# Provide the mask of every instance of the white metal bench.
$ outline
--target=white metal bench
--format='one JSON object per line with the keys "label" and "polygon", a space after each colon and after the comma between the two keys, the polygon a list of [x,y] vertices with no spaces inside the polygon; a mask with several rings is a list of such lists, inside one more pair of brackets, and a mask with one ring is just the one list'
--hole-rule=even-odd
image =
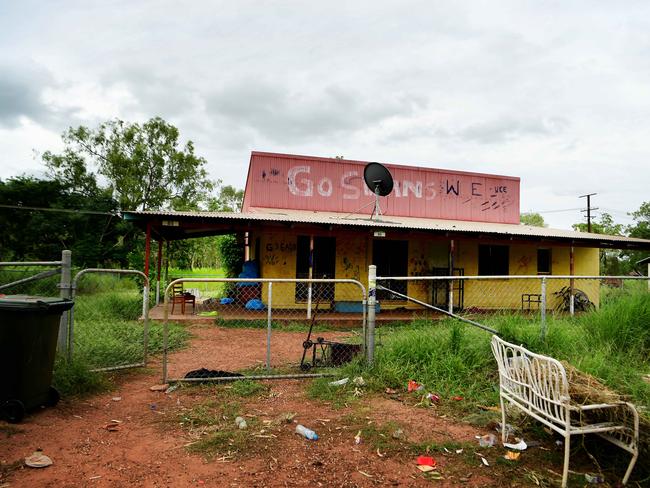
{"label": "white metal bench", "polygon": [[[578,405],[571,402],[566,372],[564,366],[558,361],[550,357],[533,353],[522,347],[507,342],[494,335],[492,339],[492,350],[498,364],[500,384],[500,398],[502,417],[502,426],[506,426],[506,415],[504,400],[508,402],[563,436],[565,448],[562,487],[566,487],[568,474],[570,451],[570,439],[572,435],[597,434],[632,454],[632,458],[621,483],[626,484],[638,457],[639,419],[638,413],[634,405],[624,402],[605,404]],[[616,421],[590,423],[586,419],[597,412],[619,413],[621,418]],[[502,427],[502,442],[506,443],[506,429]]]}

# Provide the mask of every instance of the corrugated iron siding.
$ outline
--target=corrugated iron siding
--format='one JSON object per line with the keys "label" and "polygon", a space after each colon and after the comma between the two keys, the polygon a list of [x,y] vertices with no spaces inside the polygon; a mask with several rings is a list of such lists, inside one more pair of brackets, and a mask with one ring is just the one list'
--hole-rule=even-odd
{"label": "corrugated iron siding", "polygon": [[[387,164],[395,183],[393,192],[380,200],[383,213],[390,216],[413,217],[514,224],[519,222],[519,178],[424,168],[402,166]],[[257,207],[346,213],[358,211],[360,207],[373,201],[374,197],[363,181],[364,162],[300,156],[252,152],[245,194],[244,211]],[[374,206],[370,205],[361,211],[370,215]]]}

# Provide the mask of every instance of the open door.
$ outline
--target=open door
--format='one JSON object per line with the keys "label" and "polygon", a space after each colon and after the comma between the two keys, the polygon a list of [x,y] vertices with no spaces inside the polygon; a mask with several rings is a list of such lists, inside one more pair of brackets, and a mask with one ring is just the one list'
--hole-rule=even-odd
{"label": "open door", "polygon": [[[373,240],[373,257],[372,262],[377,268],[377,276],[408,276],[408,241],[404,240]],[[390,289],[405,295],[407,294],[407,281],[398,281],[388,280],[384,285]],[[405,299],[386,291],[381,290],[377,290],[377,298],[380,300],[387,300],[404,301]]]}
{"label": "open door", "polygon": [[[336,250],[336,239],[333,237],[314,237],[314,243],[313,254],[310,253],[310,236],[298,236],[297,243],[297,251],[296,278],[309,278],[310,261],[313,267],[312,276],[315,279],[327,278],[331,279],[335,278]],[[320,301],[328,303],[334,300],[334,283],[326,283],[324,284],[315,284],[312,288],[312,301],[316,302],[320,297]],[[295,298],[296,302],[306,302],[308,298],[308,286],[298,284],[296,287]]]}

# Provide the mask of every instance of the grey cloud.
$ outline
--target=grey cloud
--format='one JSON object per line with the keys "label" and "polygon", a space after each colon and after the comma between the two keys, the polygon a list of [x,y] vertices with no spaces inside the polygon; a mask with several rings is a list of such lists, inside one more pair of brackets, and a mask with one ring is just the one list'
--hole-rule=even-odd
{"label": "grey cloud", "polygon": [[225,122],[252,129],[261,135],[278,142],[291,142],[311,138],[316,139],[344,132],[350,133],[375,125],[391,117],[407,116],[427,105],[424,97],[405,94],[370,96],[356,90],[336,85],[291,91],[284,86],[260,80],[248,80],[243,82],[228,85],[207,99],[207,108],[211,116]]}
{"label": "grey cloud", "polygon": [[386,136],[385,140],[400,142],[414,141],[419,139],[428,138],[440,140],[457,140],[475,142],[481,144],[496,144],[511,141],[528,136],[550,136],[564,132],[570,124],[566,119],[558,117],[556,118],[501,118],[470,125],[461,129],[456,129],[449,127],[442,127],[431,124],[410,124],[405,127],[401,127],[392,131]]}
{"label": "grey cloud", "polygon": [[568,121],[562,118],[500,118],[471,125],[457,132],[456,135],[462,139],[485,144],[503,143],[521,138],[527,136],[549,136],[563,132],[569,126]]}
{"label": "grey cloud", "polygon": [[34,120],[41,120],[48,110],[42,98],[44,89],[52,82],[49,73],[35,66],[24,66],[20,67],[7,63],[0,63],[0,71],[2,75],[0,79],[0,126],[10,128],[18,126],[21,117],[27,117]]}
{"label": "grey cloud", "polygon": [[58,131],[67,126],[73,125],[80,120],[76,114],[80,106],[81,101],[77,100],[68,107],[57,107],[48,103],[45,98],[46,92],[50,89],[54,90],[65,88],[65,84],[58,82],[47,69],[34,63],[24,62],[20,65],[0,60],[0,111],[0,128],[11,129],[19,127],[21,117],[25,117],[50,130]]}
{"label": "grey cloud", "polygon": [[127,87],[130,94],[135,100],[135,107],[131,107],[142,112],[146,117],[161,116],[165,118],[174,118],[193,111],[197,104],[197,96],[192,81],[182,80],[173,73],[166,72],[155,65],[151,66],[144,64],[121,64],[117,66],[112,66],[110,72],[103,73],[102,80],[105,85],[123,84]]}

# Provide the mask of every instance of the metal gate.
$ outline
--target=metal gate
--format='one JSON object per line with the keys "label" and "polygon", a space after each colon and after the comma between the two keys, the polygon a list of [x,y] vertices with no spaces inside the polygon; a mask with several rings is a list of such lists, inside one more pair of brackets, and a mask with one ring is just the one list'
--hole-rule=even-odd
{"label": "metal gate", "polygon": [[150,300],[149,281],[143,272],[135,270],[90,268],[79,271],[72,281],[71,287],[74,304],[67,327],[68,357],[82,361],[94,371],[105,371],[146,366],[149,346],[149,306]]}
{"label": "metal gate", "polygon": [[[193,381],[214,381],[247,378],[266,379],[310,377],[327,375],[335,368],[366,356],[366,289],[359,281],[348,279],[273,279],[181,278],[171,282],[165,290],[162,311],[164,323],[162,382]],[[194,336],[188,349],[170,352],[168,336],[171,322],[191,324],[188,328]]]}

